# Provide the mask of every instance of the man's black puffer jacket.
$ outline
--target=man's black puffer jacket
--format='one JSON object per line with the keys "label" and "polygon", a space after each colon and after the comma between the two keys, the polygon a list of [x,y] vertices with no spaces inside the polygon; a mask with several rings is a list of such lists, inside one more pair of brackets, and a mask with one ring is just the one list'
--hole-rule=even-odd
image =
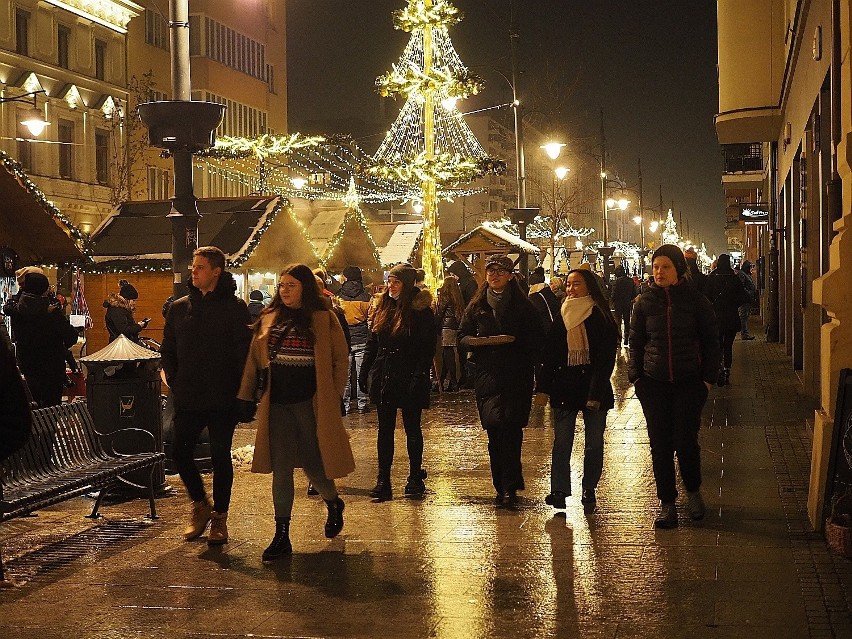
{"label": "man's black puffer jacket", "polygon": [[190,294],[174,301],[167,315],[161,351],[162,366],[175,398],[175,406],[180,409],[195,410],[236,410],[236,398],[251,339],[250,318],[245,302],[235,296],[236,284],[231,273],[223,272],[214,290],[205,296],[189,282]]}
{"label": "man's black puffer jacket", "polygon": [[630,327],[629,381],[634,382],[644,375],[659,381],[672,383],[691,378],[700,378],[709,383],[717,381],[720,359],[717,324],[714,311],[708,299],[687,282],[682,279],[679,284],[664,289],[652,284],[648,290],[639,296],[634,304]]}

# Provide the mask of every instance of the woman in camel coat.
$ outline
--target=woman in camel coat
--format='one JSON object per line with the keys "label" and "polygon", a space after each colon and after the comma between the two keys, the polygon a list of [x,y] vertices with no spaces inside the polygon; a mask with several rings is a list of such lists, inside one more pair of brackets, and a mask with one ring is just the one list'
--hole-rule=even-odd
{"label": "woman in camel coat", "polygon": [[[284,268],[279,278],[278,294],[257,322],[238,397],[251,408],[261,390],[252,472],[273,474],[273,499],[275,506],[276,532],[273,541],[264,553],[264,560],[270,560],[292,551],[289,536],[289,526],[293,500],[293,467],[302,467],[329,507],[325,533],[330,539],[338,534],[343,525],[343,505],[333,480],[348,475],[355,467],[351,446],[340,414],[340,402],[348,376],[349,352],[339,321],[319,291],[312,271],[305,264]],[[258,390],[258,378],[265,381]]]}

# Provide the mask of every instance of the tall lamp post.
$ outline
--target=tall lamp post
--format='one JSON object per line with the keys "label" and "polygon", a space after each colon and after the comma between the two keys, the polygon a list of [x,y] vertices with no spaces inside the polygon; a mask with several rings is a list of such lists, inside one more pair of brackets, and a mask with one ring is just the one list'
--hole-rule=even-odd
{"label": "tall lamp post", "polygon": [[188,274],[193,252],[198,246],[198,223],[200,218],[193,186],[192,153],[211,147],[215,142],[215,130],[222,121],[225,107],[219,104],[190,100],[189,19],[188,0],[170,0],[169,19],[171,55],[171,84],[173,100],[145,103],[138,106],[140,117],[149,130],[149,143],[153,146],[170,150],[174,161],[174,193],[171,210],[168,216],[172,223],[172,253],[173,293],[176,298],[189,292],[184,279]]}

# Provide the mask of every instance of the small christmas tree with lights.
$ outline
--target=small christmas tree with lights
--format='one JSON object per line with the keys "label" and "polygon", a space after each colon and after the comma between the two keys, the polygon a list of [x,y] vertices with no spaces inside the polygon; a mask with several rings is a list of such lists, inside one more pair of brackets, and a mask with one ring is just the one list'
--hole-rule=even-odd
{"label": "small christmas tree with lights", "polygon": [[461,20],[462,16],[458,9],[444,0],[408,0],[407,8],[393,12],[394,27],[411,33],[411,37],[398,63],[376,81],[378,93],[387,97],[405,97],[406,101],[394,123],[374,156],[372,171],[387,178],[411,184],[413,194],[422,200],[424,222],[422,248],[422,267],[426,274],[426,285],[434,289],[444,280],[438,217],[438,191],[452,188],[480,177],[487,171],[500,170],[499,162],[490,159],[480,143],[454,107],[455,100],[463,99],[479,92],[485,83],[464,67],[448,36],[448,28]]}
{"label": "small christmas tree with lights", "polygon": [[672,244],[677,245],[680,238],[677,229],[677,225],[673,217],[673,212],[669,208],[666,220],[664,222],[661,234],[661,239],[663,244]]}

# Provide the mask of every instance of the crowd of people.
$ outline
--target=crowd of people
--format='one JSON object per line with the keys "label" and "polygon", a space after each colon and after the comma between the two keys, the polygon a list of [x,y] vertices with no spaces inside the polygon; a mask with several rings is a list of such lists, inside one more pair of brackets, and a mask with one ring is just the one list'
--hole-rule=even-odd
{"label": "crowd of people", "polygon": [[[585,437],[580,502],[591,513],[597,505],[596,489],[604,471],[604,431],[615,398],[610,380],[619,349],[627,347],[628,375],[645,414],[660,508],[654,523],[659,529],[678,526],[675,457],[686,492],[689,517],[701,520],[706,509],[701,493],[700,416],[711,386],[730,384],[732,343],[737,333],[749,340],[748,317],[755,294],[748,261],[734,271],[729,255],[722,255],[708,277],[696,268],[694,253],[663,244],[651,255],[651,281],[638,283],[619,266],[610,284],[584,264],[546,283],[543,269],[535,269],[523,283],[510,257],[496,254],[487,258],[481,285],[462,261],[451,262],[435,298],[423,283],[425,273],[404,262],[391,268],[379,293],[368,291],[358,266],[345,267],[339,282],[300,263],[281,269],[274,294],[267,301],[262,291],[251,291],[248,305],[236,295],[237,285],[219,248],[208,246],[194,251],[188,294],[164,305],[165,326],[161,348],[163,381],[169,390],[174,411],[174,463],[192,503],[184,538],[189,541],[206,534],[210,546],[228,543],[227,520],[234,476],[231,455],[234,432],[239,422],[255,422],[256,434],[252,472],[271,473],[275,534],[262,559],[268,562],[293,551],[289,533],[294,501],[294,468],[302,468],[310,481],[309,492],[321,495],[328,511],[324,534],[331,539],[342,531],[345,505],[334,482],[354,471],[355,462],[342,416],[377,411],[376,483],[369,494],[376,504],[393,498],[394,433],[399,414],[404,428],[409,471],[403,494],[414,499],[427,493],[422,419],[435,391],[450,392],[472,387],[487,446],[496,506],[514,509],[525,486],[522,462],[523,433],[534,403],[549,403],[554,432],[548,505],[563,510],[572,494],[571,458],[578,417],[582,415]],[[60,402],[66,352],[78,335],[50,297],[47,277],[36,268],[19,275],[20,293],[3,308],[11,318],[19,371],[6,339],[2,345],[4,423],[27,421],[30,401],[20,402],[22,372],[37,407]],[[111,341],[121,335],[135,341],[148,322],[134,320],[136,289],[124,279],[104,303]],[[192,454],[204,430],[209,438],[213,471],[210,497]],[[10,455],[28,430],[22,426],[4,441],[0,455]]]}

